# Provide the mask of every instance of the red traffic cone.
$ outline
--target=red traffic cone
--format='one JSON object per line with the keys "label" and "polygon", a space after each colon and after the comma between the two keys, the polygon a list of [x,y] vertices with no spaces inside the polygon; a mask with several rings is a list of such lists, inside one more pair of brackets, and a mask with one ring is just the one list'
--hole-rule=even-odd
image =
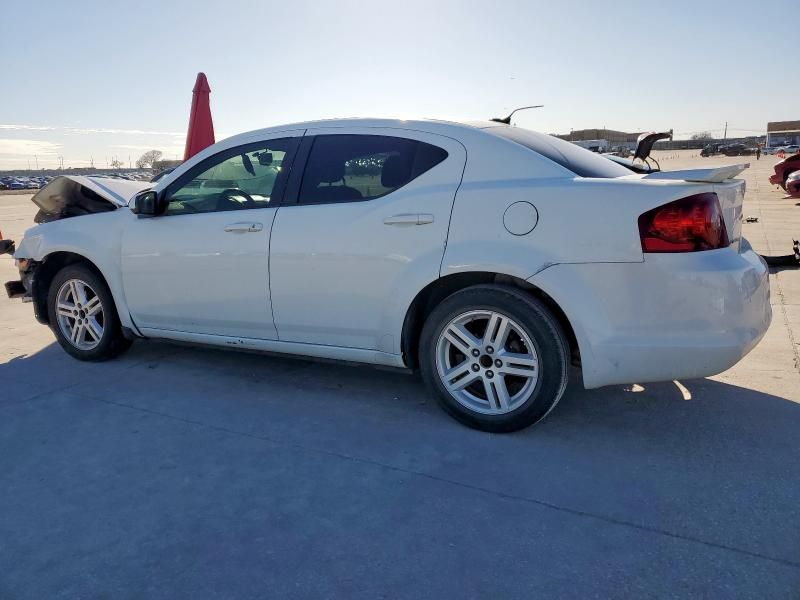
{"label": "red traffic cone", "polygon": [[187,160],[215,142],[213,124],[210,107],[210,88],[205,73],[199,72],[194,88],[184,156],[184,160]]}

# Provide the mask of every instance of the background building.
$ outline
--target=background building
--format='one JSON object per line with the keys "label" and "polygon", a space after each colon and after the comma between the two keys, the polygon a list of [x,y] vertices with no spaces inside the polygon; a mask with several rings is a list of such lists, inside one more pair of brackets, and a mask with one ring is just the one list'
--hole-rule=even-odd
{"label": "background building", "polygon": [[800,145],[800,120],[790,121],[769,122],[767,125],[767,146],[796,145]]}
{"label": "background building", "polygon": [[574,130],[567,134],[555,135],[561,139],[574,142],[582,142],[603,141],[607,142],[608,148],[624,146],[631,150],[635,149],[638,137],[642,132],[631,133],[601,128],[603,129],[592,129]]}

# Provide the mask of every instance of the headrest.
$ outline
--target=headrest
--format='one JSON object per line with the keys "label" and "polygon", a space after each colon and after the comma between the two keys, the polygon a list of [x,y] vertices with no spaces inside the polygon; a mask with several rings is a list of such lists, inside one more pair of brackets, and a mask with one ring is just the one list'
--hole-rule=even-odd
{"label": "headrest", "polygon": [[314,165],[312,172],[307,176],[316,186],[322,183],[334,183],[342,180],[345,173],[345,166],[343,162],[328,162]]}
{"label": "headrest", "polygon": [[396,188],[401,186],[409,180],[411,175],[412,163],[409,156],[405,157],[397,154],[393,154],[387,158],[384,162],[381,174],[381,183],[383,187],[390,188]]}

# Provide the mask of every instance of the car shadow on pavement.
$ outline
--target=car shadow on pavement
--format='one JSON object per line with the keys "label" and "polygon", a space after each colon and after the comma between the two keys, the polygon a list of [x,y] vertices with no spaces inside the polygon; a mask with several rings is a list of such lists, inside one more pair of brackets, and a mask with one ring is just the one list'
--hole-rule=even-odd
{"label": "car shadow on pavement", "polygon": [[[272,401],[271,386],[299,393],[307,389],[312,403],[320,402],[319,410],[329,410],[334,398],[346,404],[368,402],[377,410],[409,410],[437,414],[435,403],[418,376],[398,371],[368,366],[155,342],[138,341],[122,358],[106,362],[88,363],[73,360],[55,342],[32,355],[21,354],[0,364],[0,381],[4,382],[0,407],[5,403],[22,402],[66,389],[87,393],[92,397],[104,396],[125,381],[122,398],[168,391],[167,398],[175,390],[196,393],[198,401],[233,402],[251,395],[264,401],[266,408]],[[613,386],[592,390],[582,389],[579,369],[573,369],[565,396],[543,423],[513,435],[517,437],[536,435],[537,431],[577,427],[589,430],[618,426],[627,431],[631,429],[667,435],[673,425],[679,428],[682,436],[691,431],[707,434],[737,423],[748,423],[748,428],[756,428],[759,421],[782,430],[800,431],[800,404],[780,397],[708,379]],[[321,391],[332,394],[331,398],[315,399]],[[239,390],[220,393],[219,386]]]}
{"label": "car shadow on pavement", "polygon": [[726,448],[732,442],[800,451],[800,404],[777,396],[708,379],[605,387],[597,390],[583,390],[578,369],[573,369],[568,389],[560,403],[542,423],[514,435],[493,436],[461,427],[440,411],[418,376],[379,368],[151,342],[138,342],[121,359],[100,363],[83,363],[70,358],[55,343],[30,356],[17,356],[0,365],[0,381],[4,381],[0,408],[6,404],[37,400],[69,390],[74,395],[187,417],[208,418],[210,424],[235,425],[239,414],[242,426],[251,427],[253,412],[269,417],[273,425],[281,418],[288,428],[294,420],[343,419],[339,425],[362,435],[370,426],[385,430],[393,424],[438,436],[442,429],[459,438],[515,438],[515,444],[563,436],[585,445],[633,443],[648,447],[655,443],[679,445],[683,452],[707,451],[714,443]]}

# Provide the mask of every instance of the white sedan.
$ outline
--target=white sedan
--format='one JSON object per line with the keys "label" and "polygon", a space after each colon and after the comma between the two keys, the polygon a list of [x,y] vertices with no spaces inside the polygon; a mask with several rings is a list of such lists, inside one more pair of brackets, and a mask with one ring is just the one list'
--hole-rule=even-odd
{"label": "white sedan", "polygon": [[584,387],[709,376],[733,366],[759,342],[771,320],[767,267],[741,235],[744,181],[733,179],[747,165],[641,175],[555,137],[497,123],[357,119],[302,123],[244,133],[211,146],[154,184],[85,177],[57,178],[33,198],[40,208],[36,226],[27,231],[14,253],[22,277],[6,285],[10,295],[33,301],[37,318],[50,326],[63,349],[80,360],[103,360],[116,356],[140,337],[419,369],[446,412],[469,426],[495,432],[517,430],[541,420],[564,395],[570,363],[580,366]]}

